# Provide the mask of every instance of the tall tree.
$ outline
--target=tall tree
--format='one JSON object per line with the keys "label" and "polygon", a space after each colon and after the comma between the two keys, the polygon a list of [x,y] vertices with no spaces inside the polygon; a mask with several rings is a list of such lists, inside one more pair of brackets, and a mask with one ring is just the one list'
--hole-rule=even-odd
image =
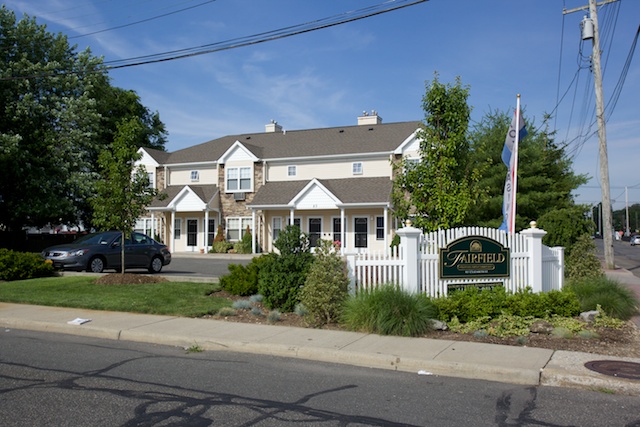
{"label": "tall tree", "polygon": [[426,83],[426,92],[422,101],[425,118],[422,126],[417,135],[420,140],[421,161],[417,162],[402,161],[394,165],[395,170],[394,187],[392,197],[396,217],[403,220],[412,217],[415,226],[426,231],[452,227],[462,224],[474,202],[474,195],[471,190],[475,177],[475,172],[469,166],[468,128],[471,109],[467,103],[470,87],[462,85],[460,77],[456,78],[455,85],[440,83],[436,72],[433,81]]}
{"label": "tall tree", "polygon": [[130,143],[137,148],[141,146],[164,150],[166,131],[157,112],[153,113],[143,105],[135,92],[113,87],[100,58],[93,57],[89,50],[78,53],[63,34],[50,34],[44,25],[38,25],[34,19],[26,16],[18,22],[14,13],[3,5],[0,9],[0,228],[18,230],[25,226],[41,226],[52,223],[89,224],[93,216],[88,200],[94,192],[94,182],[98,178],[97,161],[99,153],[115,139],[118,123],[131,118],[138,118],[143,128]]}
{"label": "tall tree", "polygon": [[135,168],[135,162],[141,157],[134,143],[146,129],[139,118],[131,118],[122,121],[117,127],[115,138],[111,146],[103,150],[99,155],[98,162],[102,176],[96,183],[96,195],[91,200],[94,211],[94,224],[103,229],[114,229],[122,232],[121,244],[122,252],[121,259],[124,273],[125,258],[124,243],[133,230],[137,219],[145,212],[145,208],[157,194],[156,188],[151,188],[146,170],[142,167]]}
{"label": "tall tree", "polygon": [[33,19],[26,17],[18,22],[14,13],[3,5],[0,9],[0,227],[17,230],[25,226],[39,226],[51,222],[74,222],[78,214],[75,202],[88,196],[93,177],[88,156],[94,148],[94,138],[99,117],[94,101],[87,92],[98,76],[104,74],[100,60],[91,56],[89,52],[75,53],[69,45],[65,36],[50,34]]}
{"label": "tall tree", "polygon": [[[535,124],[524,117],[529,135],[520,142],[519,148],[516,221],[516,229],[528,228],[530,221],[537,221],[548,212],[564,209],[575,208],[572,191],[587,180],[584,175],[576,175],[571,168],[572,162],[566,155],[563,149],[554,142],[553,135],[540,128],[536,128]],[[466,224],[498,227],[502,221],[502,205],[504,185],[507,169],[501,159],[501,155],[506,135],[512,118],[511,114],[499,111],[492,111],[476,124],[470,135],[470,155],[469,160],[481,172],[479,181],[475,184],[473,192],[480,195],[476,208],[466,218]]]}

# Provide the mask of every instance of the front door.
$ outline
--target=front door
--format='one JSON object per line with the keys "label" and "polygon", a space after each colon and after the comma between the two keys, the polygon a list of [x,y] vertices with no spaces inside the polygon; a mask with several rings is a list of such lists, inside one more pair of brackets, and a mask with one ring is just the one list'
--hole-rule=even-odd
{"label": "front door", "polygon": [[187,219],[187,250],[195,251],[197,245],[198,225],[198,221],[195,219]]}
{"label": "front door", "polygon": [[310,247],[317,247],[319,243],[321,237],[322,227],[322,218],[309,218],[308,222],[309,228],[308,226],[309,241]]}

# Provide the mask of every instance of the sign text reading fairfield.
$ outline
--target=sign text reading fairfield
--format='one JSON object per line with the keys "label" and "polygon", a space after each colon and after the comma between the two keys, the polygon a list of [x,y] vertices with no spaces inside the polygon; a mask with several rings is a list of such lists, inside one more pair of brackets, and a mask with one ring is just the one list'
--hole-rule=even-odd
{"label": "sign text reading fairfield", "polygon": [[468,236],[451,242],[447,247],[440,249],[440,278],[460,278],[483,277],[509,277],[510,271],[510,251],[498,242],[492,239],[480,236]]}

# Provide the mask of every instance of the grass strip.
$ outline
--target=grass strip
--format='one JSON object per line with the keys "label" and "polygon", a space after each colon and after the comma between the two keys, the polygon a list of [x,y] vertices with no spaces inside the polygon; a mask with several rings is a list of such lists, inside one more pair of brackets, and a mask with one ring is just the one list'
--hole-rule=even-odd
{"label": "grass strip", "polygon": [[220,288],[216,283],[169,282],[149,284],[121,285],[96,285],[96,277],[54,277],[7,282],[0,282],[0,302],[79,308],[98,310],[142,313],[188,317],[199,317],[210,314],[215,314],[222,307],[231,306],[231,301],[210,295]]}

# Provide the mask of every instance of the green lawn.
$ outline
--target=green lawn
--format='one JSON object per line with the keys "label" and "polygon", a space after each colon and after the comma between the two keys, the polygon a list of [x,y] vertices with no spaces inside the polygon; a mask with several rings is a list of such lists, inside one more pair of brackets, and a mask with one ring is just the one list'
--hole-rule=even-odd
{"label": "green lawn", "polygon": [[191,317],[198,317],[208,314],[214,314],[222,307],[231,306],[231,302],[227,299],[211,296],[211,293],[219,289],[219,285],[210,283],[168,282],[149,284],[121,285],[95,285],[96,277],[55,277],[7,282],[0,282],[0,301],[5,302],[40,305],[82,308],[100,310],[130,312]]}

